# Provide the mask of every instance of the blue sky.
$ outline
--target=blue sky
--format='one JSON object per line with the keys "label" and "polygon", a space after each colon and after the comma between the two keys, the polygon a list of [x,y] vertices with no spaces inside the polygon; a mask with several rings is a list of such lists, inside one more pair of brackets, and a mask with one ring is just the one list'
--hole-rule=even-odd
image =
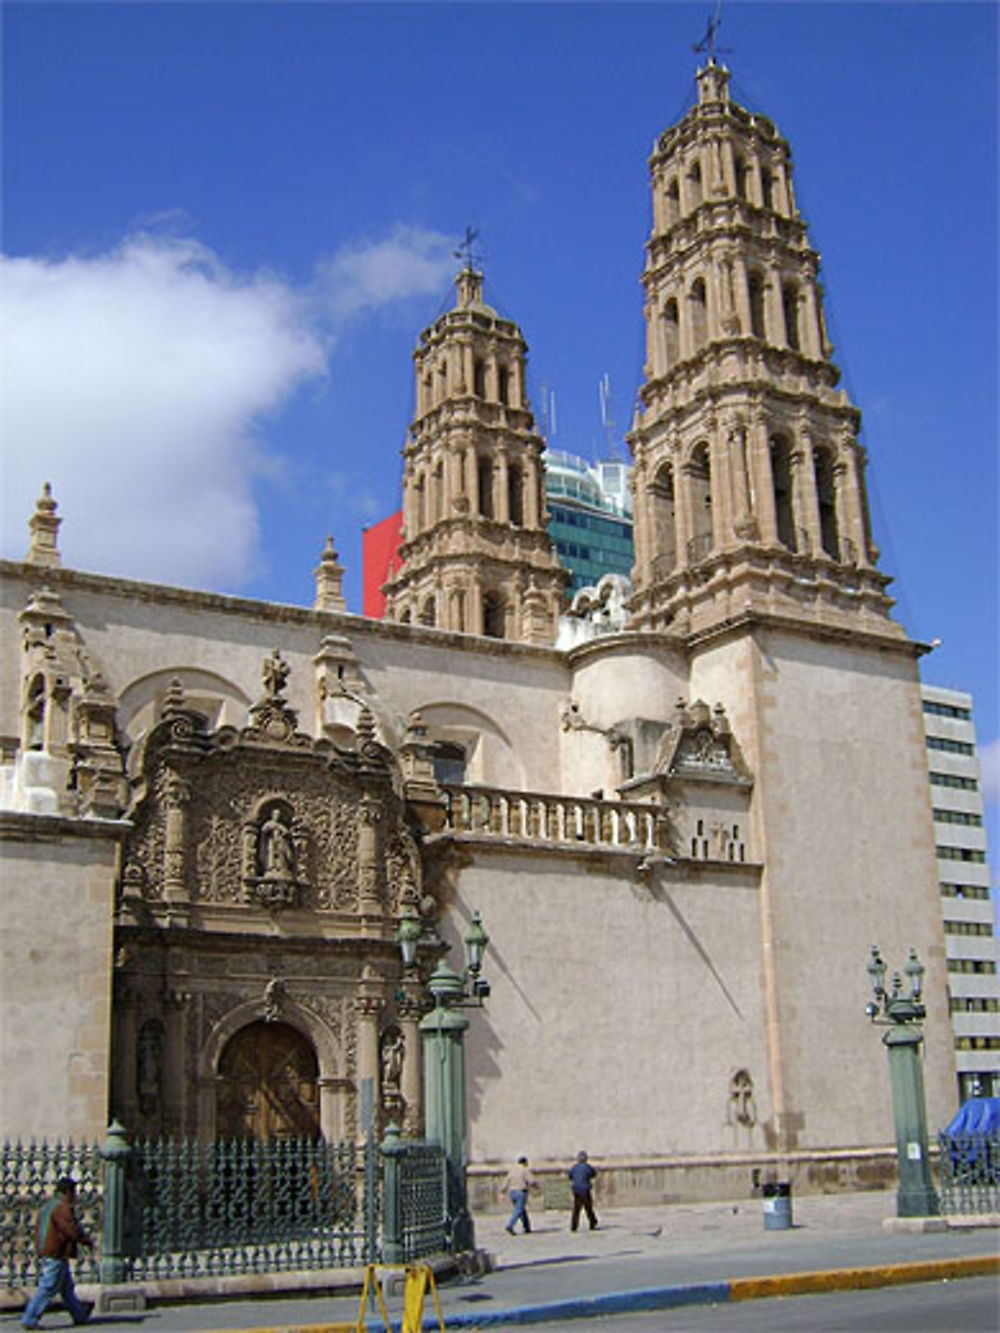
{"label": "blue sky", "polygon": [[[221,3],[8,3],[4,6],[4,281],[11,333],[7,367],[1,551],[20,557],[34,497],[49,478],[62,507],[64,556],[77,566],[293,602],[311,601],[313,566],[330,531],[346,566],[348,604],[360,609],[360,529],[398,506],[400,449],[412,406],[411,351],[416,334],[450,302],[453,245],[467,224],[481,229],[489,300],[522,326],[531,348],[529,388],[537,407],[544,388],[556,396],[559,447],[593,457],[602,447],[598,383],[608,373],[619,434],[628,426],[643,361],[640,272],[649,219],[646,158],[654,136],[693,102],[696,43],[714,3],[439,4]],[[798,201],[821,255],[835,358],[864,417],[875,530],[905,625],[917,639],[943,641],[923,666],[926,680],[971,689],[986,755],[997,755],[997,7],[992,3],[728,3],[721,34],[737,100],[770,116],[793,145]]]}

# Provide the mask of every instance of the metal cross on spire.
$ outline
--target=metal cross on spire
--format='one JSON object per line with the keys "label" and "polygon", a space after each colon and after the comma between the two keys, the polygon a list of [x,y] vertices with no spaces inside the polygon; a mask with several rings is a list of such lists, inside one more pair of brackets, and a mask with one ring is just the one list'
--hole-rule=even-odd
{"label": "metal cross on spire", "polygon": [[709,17],[705,33],[701,41],[692,48],[695,54],[708,54],[709,63],[715,63],[716,55],[729,52],[732,48],[724,48],[716,45],[716,40],[722,19],[722,0],[717,0],[715,15]]}
{"label": "metal cross on spire", "polygon": [[483,256],[474,249],[474,242],[479,238],[479,232],[468,225],[465,229],[464,238],[453,252],[455,258],[462,260],[465,268],[475,269],[482,265]]}

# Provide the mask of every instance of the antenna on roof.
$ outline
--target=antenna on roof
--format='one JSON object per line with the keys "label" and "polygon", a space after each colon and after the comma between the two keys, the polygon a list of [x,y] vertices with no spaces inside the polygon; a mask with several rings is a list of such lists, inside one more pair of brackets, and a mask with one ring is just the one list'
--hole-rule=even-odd
{"label": "antenna on roof", "polygon": [[611,408],[611,390],[609,373],[605,373],[599,382],[599,394],[601,421],[605,436],[605,443],[608,457],[612,459],[618,459],[620,455],[615,434],[615,425]]}
{"label": "antenna on roof", "polygon": [[709,63],[714,65],[717,54],[731,53],[732,48],[724,48],[716,45],[716,37],[722,21],[722,0],[718,0],[715,15],[709,17],[705,33],[701,41],[692,48],[693,52],[697,54],[708,54]]}

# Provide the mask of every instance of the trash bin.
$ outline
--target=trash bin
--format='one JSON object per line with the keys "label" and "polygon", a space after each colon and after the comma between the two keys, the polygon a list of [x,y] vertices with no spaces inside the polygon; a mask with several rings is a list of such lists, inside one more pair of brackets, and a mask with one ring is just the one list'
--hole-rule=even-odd
{"label": "trash bin", "polygon": [[769,1230],[781,1230],[790,1229],[792,1225],[792,1196],[791,1185],[788,1181],[763,1184],[764,1229]]}

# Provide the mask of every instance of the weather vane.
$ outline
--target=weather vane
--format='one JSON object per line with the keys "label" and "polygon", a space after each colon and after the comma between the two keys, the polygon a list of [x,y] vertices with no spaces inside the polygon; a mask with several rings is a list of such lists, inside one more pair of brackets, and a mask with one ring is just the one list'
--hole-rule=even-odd
{"label": "weather vane", "polygon": [[462,260],[466,268],[473,269],[482,264],[482,255],[474,251],[474,242],[479,238],[479,231],[467,225],[463,240],[453,252],[455,258]]}
{"label": "weather vane", "polygon": [[718,0],[715,15],[709,17],[705,34],[700,42],[692,47],[695,54],[703,54],[707,52],[709,59],[709,63],[715,63],[716,54],[728,53],[733,49],[717,46],[716,39],[722,20],[722,0]]}

